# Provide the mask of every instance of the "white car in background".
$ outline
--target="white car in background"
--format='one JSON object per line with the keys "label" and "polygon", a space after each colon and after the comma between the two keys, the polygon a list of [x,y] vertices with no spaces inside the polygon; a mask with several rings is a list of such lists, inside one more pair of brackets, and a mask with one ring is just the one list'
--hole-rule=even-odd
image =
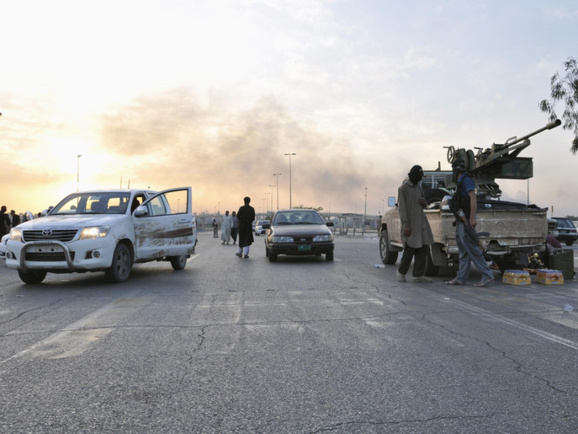
{"label": "white car in background", "polygon": [[266,233],[266,229],[263,228],[264,223],[265,224],[269,224],[271,222],[268,220],[257,220],[255,224],[254,231],[255,235],[258,236]]}
{"label": "white car in background", "polygon": [[111,282],[123,282],[129,278],[134,263],[142,263],[152,261],[169,261],[175,270],[183,270],[190,255],[194,253],[197,240],[196,220],[192,214],[191,187],[185,187],[156,192],[145,190],[115,190],[93,191],[70,194],[41,218],[23,223],[11,230],[6,246],[6,266],[17,270],[22,281],[31,284],[41,283],[48,272],[60,273],[104,271]]}

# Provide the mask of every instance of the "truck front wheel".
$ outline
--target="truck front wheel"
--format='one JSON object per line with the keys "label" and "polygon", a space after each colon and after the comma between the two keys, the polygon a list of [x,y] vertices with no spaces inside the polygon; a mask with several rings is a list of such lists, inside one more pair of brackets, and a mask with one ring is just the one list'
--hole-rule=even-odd
{"label": "truck front wheel", "polygon": [[24,283],[31,284],[39,284],[43,281],[46,276],[47,272],[45,271],[25,271],[19,270],[18,273],[20,278]]}
{"label": "truck front wheel", "polygon": [[129,248],[122,242],[116,245],[111,266],[106,272],[107,278],[114,283],[120,283],[125,281],[129,278],[132,268],[132,257]]}
{"label": "truck front wheel", "polygon": [[386,229],[382,229],[380,237],[380,255],[383,263],[388,265],[392,265],[396,263],[398,255],[398,252],[392,250],[389,242],[388,233]]}
{"label": "truck front wheel", "polygon": [[185,268],[188,259],[186,255],[181,255],[179,256],[170,257],[170,259],[171,265],[174,270],[181,270]]}

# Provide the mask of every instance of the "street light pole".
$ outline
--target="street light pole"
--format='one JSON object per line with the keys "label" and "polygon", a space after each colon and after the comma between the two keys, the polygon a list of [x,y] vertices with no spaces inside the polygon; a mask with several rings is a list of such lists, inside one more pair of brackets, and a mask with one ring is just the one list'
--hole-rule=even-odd
{"label": "street light pole", "polygon": [[82,155],[77,155],[77,192],[79,192],[79,160]]}
{"label": "street light pole", "polygon": [[265,198],[267,202],[266,201],[267,205],[266,209],[267,215],[269,211],[269,197],[267,197],[271,194],[269,192],[265,192],[266,198]]}
{"label": "street light pole", "polygon": [[292,206],[292,169],[291,164],[292,156],[297,154],[295,153],[286,153],[283,155],[288,156],[289,156],[289,173],[290,199],[289,207],[291,210]]}
{"label": "street light pole", "polygon": [[364,212],[363,227],[362,232],[364,235],[366,223],[367,205],[367,187],[365,187],[365,199]]}
{"label": "street light pole", "polygon": [[271,187],[270,197],[271,199],[271,211],[273,214],[273,187],[275,187],[275,185],[269,185],[269,187]]}
{"label": "street light pole", "polygon": [[277,195],[277,212],[279,209],[279,181],[278,176],[282,175],[280,174],[282,173],[275,173],[272,175],[276,177]]}

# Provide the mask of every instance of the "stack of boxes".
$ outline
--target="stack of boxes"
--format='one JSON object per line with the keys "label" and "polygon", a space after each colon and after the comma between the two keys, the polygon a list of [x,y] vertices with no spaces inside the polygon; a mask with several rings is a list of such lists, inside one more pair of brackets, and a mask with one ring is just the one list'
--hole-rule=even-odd
{"label": "stack of boxes", "polygon": [[542,284],[551,285],[564,284],[564,278],[563,273],[557,270],[537,270],[536,278],[535,281]]}
{"label": "stack of boxes", "polygon": [[505,270],[503,274],[502,282],[514,285],[527,285],[531,284],[531,280],[530,275],[528,271],[520,270]]}

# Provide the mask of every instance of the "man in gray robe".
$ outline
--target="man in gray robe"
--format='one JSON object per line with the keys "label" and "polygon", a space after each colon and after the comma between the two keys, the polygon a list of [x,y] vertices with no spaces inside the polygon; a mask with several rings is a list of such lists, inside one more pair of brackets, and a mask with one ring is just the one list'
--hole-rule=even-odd
{"label": "man in gray robe", "polygon": [[231,215],[229,215],[229,211],[228,210],[225,212],[225,216],[223,216],[222,220],[221,231],[222,229],[221,236],[222,244],[229,244],[231,236],[231,231],[233,224],[233,220]]}
{"label": "man in gray robe", "polygon": [[396,273],[398,282],[406,282],[406,275],[409,270],[412,260],[415,256],[415,261],[413,271],[413,282],[420,283],[428,283],[433,281],[424,276],[427,258],[429,254],[429,246],[434,242],[432,232],[428,221],[423,210],[425,209],[426,203],[423,192],[419,184],[423,176],[423,170],[421,166],[415,165],[411,169],[408,175],[409,179],[402,184],[398,190],[398,204],[401,223],[401,235],[404,246],[404,250],[400,264]]}

